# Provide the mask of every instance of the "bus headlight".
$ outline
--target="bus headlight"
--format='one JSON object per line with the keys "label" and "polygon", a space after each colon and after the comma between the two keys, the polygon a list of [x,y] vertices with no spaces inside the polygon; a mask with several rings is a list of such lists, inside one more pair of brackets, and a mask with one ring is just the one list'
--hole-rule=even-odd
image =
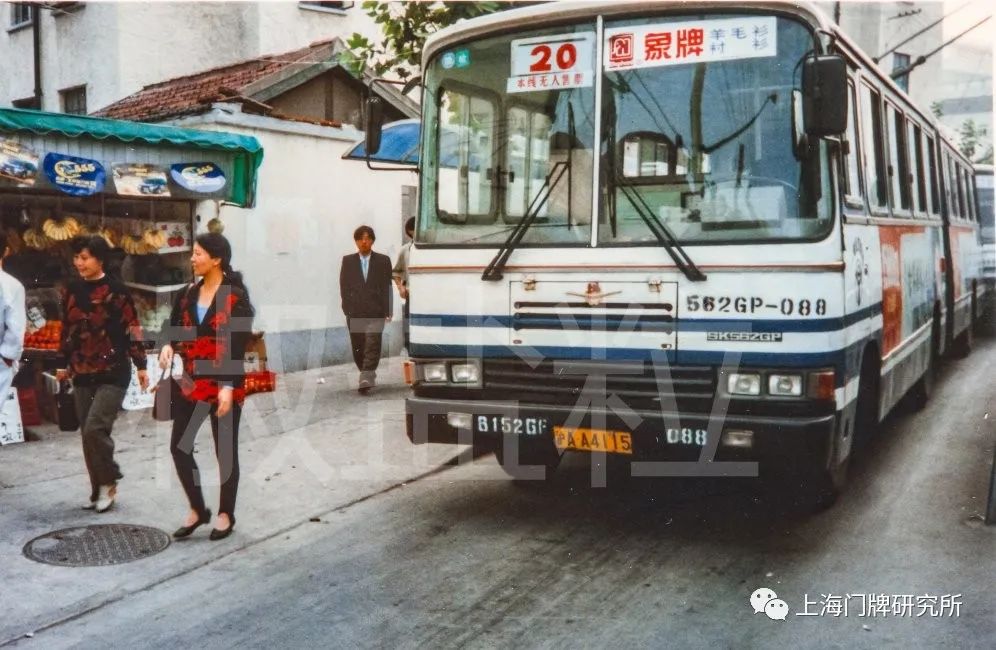
{"label": "bus headlight", "polygon": [[421,364],[421,370],[422,380],[427,383],[445,383],[448,379],[446,363],[428,363],[426,364]]}
{"label": "bus headlight", "polygon": [[768,376],[768,393],[773,396],[801,396],[802,392],[802,376],[798,374],[772,374]]}
{"label": "bus headlight", "polygon": [[760,395],[761,389],[761,376],[757,373],[729,373],[727,381],[727,390],[730,395]]}
{"label": "bus headlight", "polygon": [[453,383],[467,384],[479,382],[480,373],[477,364],[473,363],[455,363],[450,366],[451,379]]}

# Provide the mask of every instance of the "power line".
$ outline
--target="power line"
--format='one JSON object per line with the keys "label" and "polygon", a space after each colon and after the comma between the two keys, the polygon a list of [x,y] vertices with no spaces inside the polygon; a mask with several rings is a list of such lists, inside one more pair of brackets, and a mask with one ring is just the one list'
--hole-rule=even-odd
{"label": "power line", "polygon": [[900,47],[924,33],[955,13],[968,6],[975,3],[976,0],[971,0],[965,3],[918,31],[899,43],[872,59],[876,64],[884,57],[893,52]]}
{"label": "power line", "polygon": [[891,74],[891,78],[895,79],[906,75],[914,69],[926,62],[926,60],[948,45],[954,42],[969,32],[980,26],[992,18],[990,14],[977,23],[938,47],[924,55],[918,56],[915,61],[905,68],[895,71]]}

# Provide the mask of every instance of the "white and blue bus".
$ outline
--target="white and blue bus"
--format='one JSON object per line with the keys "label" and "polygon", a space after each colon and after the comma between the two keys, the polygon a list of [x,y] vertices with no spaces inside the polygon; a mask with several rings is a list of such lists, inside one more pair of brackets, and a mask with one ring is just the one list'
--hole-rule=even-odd
{"label": "white and blue bus", "polygon": [[664,472],[702,474],[787,474],[806,496],[830,503],[842,487],[855,440],[871,432],[904,395],[921,405],[929,395],[936,365],[946,352],[971,348],[971,321],[984,288],[974,264],[978,225],[971,163],[943,136],[930,112],[918,107],[813,4],[767,2],[616,2],[548,3],[467,21],[431,36],[424,49],[419,211],[409,270],[411,294],[410,396],[406,405],[408,434],[414,442],[470,443],[494,449],[505,471],[517,478],[548,475],[566,450],[664,463]]}

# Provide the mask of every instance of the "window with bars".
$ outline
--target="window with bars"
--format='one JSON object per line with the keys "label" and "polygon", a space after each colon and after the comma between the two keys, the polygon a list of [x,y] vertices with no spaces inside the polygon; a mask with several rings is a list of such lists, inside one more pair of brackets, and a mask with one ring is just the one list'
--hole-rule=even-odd
{"label": "window with bars", "polygon": [[86,96],[86,86],[79,86],[60,91],[63,112],[69,114],[87,115]]}
{"label": "window with bars", "polygon": [[18,27],[32,23],[35,12],[35,7],[30,3],[16,2],[10,4],[10,27]]}
{"label": "window with bars", "polygon": [[[909,54],[895,52],[893,55],[893,73],[907,68],[911,63],[911,58]],[[895,83],[907,93],[909,90],[909,74],[906,74],[894,79]]]}
{"label": "window with bars", "polygon": [[303,8],[319,10],[325,10],[335,12],[343,11],[353,7],[354,3],[353,1],[342,1],[338,2],[332,1],[299,1],[299,6]]}

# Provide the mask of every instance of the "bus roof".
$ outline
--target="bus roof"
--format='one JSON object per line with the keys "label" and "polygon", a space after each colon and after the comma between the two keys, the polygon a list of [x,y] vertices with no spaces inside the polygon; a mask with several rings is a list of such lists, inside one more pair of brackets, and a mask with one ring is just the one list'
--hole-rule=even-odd
{"label": "bus roof", "polygon": [[[724,4],[712,0],[652,3],[628,0],[600,0],[590,1],[570,0],[561,2],[552,2],[500,12],[464,21],[436,32],[427,39],[423,51],[423,67],[437,51],[465,40],[505,31],[512,32],[520,30],[527,25],[531,28],[539,28],[596,16],[621,17],[671,9],[677,9],[683,12],[699,10],[714,11],[722,8]],[[731,7],[779,11],[799,15],[815,26],[830,31],[834,26],[828,16],[813,2],[756,1],[729,3]]]}
{"label": "bus roof", "polygon": [[951,153],[965,164],[971,165],[971,161],[952,144],[950,135],[942,133],[940,124],[933,115],[922,109],[864,52],[855,43],[816,3],[803,0],[790,2],[784,1],[717,2],[713,0],[654,2],[626,0],[570,0],[545,3],[504,11],[464,21],[436,32],[427,39],[423,51],[423,69],[434,54],[441,50],[470,39],[489,36],[504,32],[515,33],[524,27],[539,28],[590,18],[599,15],[610,17],[624,17],[674,9],[682,12],[715,11],[722,8],[778,11],[798,16],[816,28],[831,34],[850,56],[860,62],[869,73],[874,75],[893,93],[901,97],[918,115],[919,119],[951,145]]}

